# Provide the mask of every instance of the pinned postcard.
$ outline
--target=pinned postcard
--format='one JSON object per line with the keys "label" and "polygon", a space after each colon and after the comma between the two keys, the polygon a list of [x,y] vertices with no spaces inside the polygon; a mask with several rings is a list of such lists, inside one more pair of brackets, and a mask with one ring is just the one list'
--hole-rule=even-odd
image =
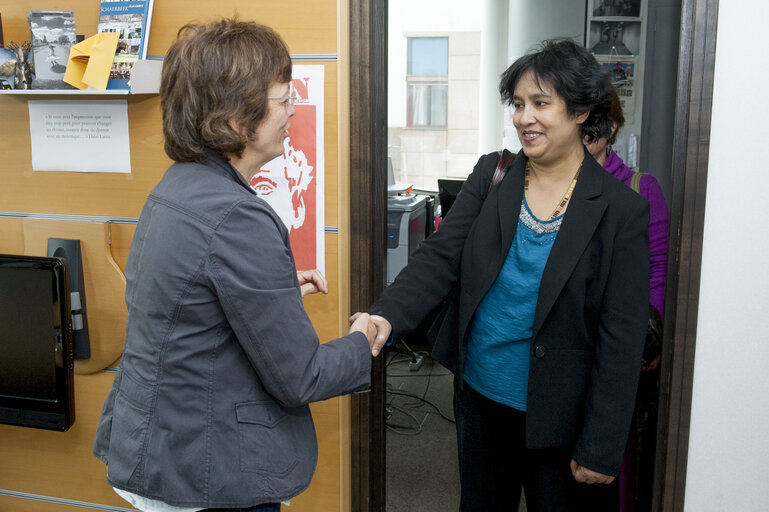
{"label": "pinned postcard", "polygon": [[79,89],[85,89],[89,87],[105,91],[109,77],[118,42],[119,33],[111,32],[103,32],[95,35],[71,47],[66,71],[63,80]]}

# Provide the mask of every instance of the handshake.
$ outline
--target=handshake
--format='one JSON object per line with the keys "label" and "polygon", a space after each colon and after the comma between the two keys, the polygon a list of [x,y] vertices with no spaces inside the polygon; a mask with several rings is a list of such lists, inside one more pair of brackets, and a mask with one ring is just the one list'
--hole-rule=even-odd
{"label": "handshake", "polygon": [[[349,320],[351,324],[348,334],[355,332],[362,332],[368,340],[372,355],[375,357],[380,353],[381,349],[388,340],[392,331],[392,325],[384,318],[377,315],[370,315],[366,313],[358,312],[351,316]],[[302,271],[297,272],[298,281],[301,289],[301,293],[302,297],[310,294],[319,293],[328,294],[328,282],[319,270],[315,269],[314,270]]]}
{"label": "handshake", "polygon": [[380,352],[382,348],[388,340],[392,331],[392,326],[389,321],[383,317],[376,315],[370,315],[367,313],[357,312],[349,318],[351,325],[349,333],[357,332],[361,332],[367,337],[370,347],[372,356],[376,357]]}

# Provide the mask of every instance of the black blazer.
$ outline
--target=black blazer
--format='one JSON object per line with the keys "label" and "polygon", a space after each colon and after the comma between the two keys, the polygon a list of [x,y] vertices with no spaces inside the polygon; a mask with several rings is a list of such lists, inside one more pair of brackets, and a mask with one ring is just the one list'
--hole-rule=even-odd
{"label": "black blazer", "polygon": [[[582,465],[604,474],[617,475],[626,443],[634,402],[647,323],[649,289],[648,202],[608,173],[586,152],[581,172],[543,273],[534,319],[527,400],[526,443],[530,449],[560,446],[574,446],[573,458]],[[462,380],[469,327],[477,307],[497,277],[515,236],[522,199],[526,157],[521,151],[503,181],[486,194],[500,155],[493,153],[480,158],[439,229],[421,244],[401,273],[369,310],[390,320],[396,337],[414,330],[445,298],[446,304],[430,330],[434,357]]]}

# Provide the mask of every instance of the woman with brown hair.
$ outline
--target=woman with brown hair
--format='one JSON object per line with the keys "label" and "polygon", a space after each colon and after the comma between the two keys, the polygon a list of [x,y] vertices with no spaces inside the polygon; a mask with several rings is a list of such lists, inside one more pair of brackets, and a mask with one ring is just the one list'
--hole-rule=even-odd
{"label": "woman with brown hair", "polygon": [[216,510],[279,511],[279,503],[297,495],[309,485],[317,462],[317,443],[308,403],[355,391],[369,384],[370,350],[376,330],[367,315],[353,324],[348,335],[321,345],[301,302],[304,294],[328,290],[324,277],[317,271],[297,273],[286,228],[276,212],[248,186],[249,179],[267,162],[283,153],[283,145],[294,109],[290,86],[292,64],[286,45],[274,30],[256,23],[224,20],[204,25],[185,25],[165,57],[160,90],[166,153],[175,161],[148,197],[135,231],[126,269],[126,300],[128,311],[125,348],[113,386],[105,402],[94,445],[94,454],[107,464],[108,482],[135,507],[146,512]]}

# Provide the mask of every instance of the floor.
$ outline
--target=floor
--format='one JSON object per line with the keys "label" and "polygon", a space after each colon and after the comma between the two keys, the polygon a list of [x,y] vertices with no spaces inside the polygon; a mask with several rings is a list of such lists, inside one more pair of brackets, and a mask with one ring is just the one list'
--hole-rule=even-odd
{"label": "floor", "polygon": [[413,356],[404,351],[402,345],[400,350],[387,352],[386,445],[386,512],[442,512],[458,510],[459,496],[459,479],[452,403],[453,389],[453,375],[426,355],[426,351],[417,350],[421,362],[413,363]]}
{"label": "floor", "polygon": [[[449,512],[458,510],[460,489],[453,407],[453,375],[429,357],[427,347],[415,346],[410,353],[402,343],[395,349],[387,349],[385,353],[387,376],[386,419],[386,512]],[[522,501],[518,512],[525,512],[526,508]]]}

